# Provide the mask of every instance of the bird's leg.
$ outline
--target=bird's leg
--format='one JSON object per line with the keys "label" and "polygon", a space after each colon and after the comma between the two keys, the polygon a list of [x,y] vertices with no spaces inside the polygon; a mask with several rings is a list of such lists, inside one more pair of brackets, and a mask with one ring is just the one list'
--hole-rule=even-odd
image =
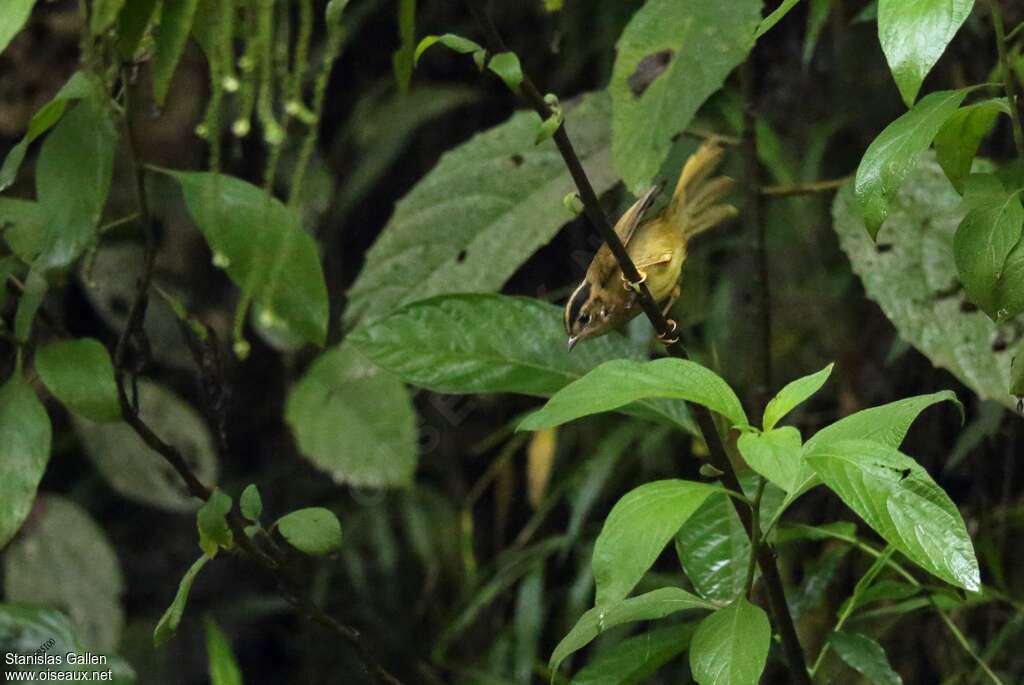
{"label": "bird's leg", "polygon": [[662,310],[662,314],[667,318],[669,313],[681,294],[681,287],[677,284],[673,289],[665,305]]}

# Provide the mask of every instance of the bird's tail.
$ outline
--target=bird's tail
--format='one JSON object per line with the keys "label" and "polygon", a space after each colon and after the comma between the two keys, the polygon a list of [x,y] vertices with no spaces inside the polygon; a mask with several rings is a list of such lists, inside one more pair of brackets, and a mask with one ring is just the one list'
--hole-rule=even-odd
{"label": "bird's tail", "polygon": [[684,235],[689,239],[737,215],[737,209],[730,204],[719,202],[730,192],[734,180],[726,176],[711,177],[720,165],[724,152],[723,148],[713,140],[701,144],[695,153],[688,158],[681,173],[668,208],[668,217],[680,227]]}

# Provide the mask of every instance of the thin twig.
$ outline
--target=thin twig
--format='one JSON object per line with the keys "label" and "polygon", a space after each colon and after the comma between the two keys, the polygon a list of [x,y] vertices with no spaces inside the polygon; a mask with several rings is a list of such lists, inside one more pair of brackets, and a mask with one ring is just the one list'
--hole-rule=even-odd
{"label": "thin twig", "polygon": [[851,176],[805,183],[763,186],[760,191],[761,195],[766,197],[781,198],[832,192],[836,190],[850,180]]}
{"label": "thin twig", "polygon": [[[148,446],[164,458],[175,470],[185,483],[191,495],[206,502],[212,494],[212,489],[197,477],[180,451],[157,435],[139,414],[137,408],[129,399],[126,389],[128,378],[125,362],[129,340],[141,331],[148,299],[148,291],[152,281],[155,258],[154,228],[144,182],[144,167],[139,163],[138,146],[131,120],[131,108],[126,100],[125,119],[130,162],[134,172],[139,212],[145,232],[146,242],[143,270],[125,327],[118,339],[114,356],[115,380],[123,419]],[[332,632],[353,647],[367,672],[380,682],[389,685],[400,685],[400,681],[391,674],[374,658],[359,631],[336,620],[313,603],[301,590],[302,584],[288,572],[284,554],[272,544],[267,552],[256,544],[245,531],[247,523],[236,508],[228,513],[227,520],[239,549],[248,557],[275,577],[282,595],[302,615]]]}
{"label": "thin twig", "polygon": [[760,523],[760,516],[763,497],[767,482],[765,478],[759,476],[757,489],[751,506],[752,512],[752,521],[753,525],[751,539],[751,549],[744,587],[745,587],[745,594],[749,599],[751,595],[753,587],[757,556],[757,553],[763,537],[761,532]]}
{"label": "thin twig", "polygon": [[[586,215],[610,249],[625,277],[632,282],[640,282],[639,273],[601,208],[594,190],[562,124],[554,135],[554,141],[577,187]],[[771,612],[782,641],[793,683],[810,685],[804,657],[786,601],[784,589],[773,552],[767,544],[758,548],[758,561],[764,580]],[[711,463],[722,473],[721,479],[725,488],[742,493],[742,488],[726,452],[709,410],[704,405],[688,405],[697,422],[709,450]],[[661,339],[669,339],[674,332],[651,296],[646,284],[639,283],[638,298],[644,312]],[[481,3],[467,0],[467,5],[485,36],[488,47],[494,53],[507,52],[507,47]],[[522,96],[544,121],[553,113],[532,80],[524,73],[521,88]],[[752,517],[749,508],[731,499],[748,535],[753,534]],[[666,345],[667,352],[676,358],[689,359],[684,346],[678,341]]]}
{"label": "thin twig", "polygon": [[1020,110],[1020,98],[1018,90],[1018,85],[1013,73],[1008,56],[1007,41],[1002,14],[998,0],[990,0],[990,5],[999,59],[1003,75],[1003,82],[1009,102],[1013,136],[1019,158],[1024,159],[1024,128],[1021,123]]}

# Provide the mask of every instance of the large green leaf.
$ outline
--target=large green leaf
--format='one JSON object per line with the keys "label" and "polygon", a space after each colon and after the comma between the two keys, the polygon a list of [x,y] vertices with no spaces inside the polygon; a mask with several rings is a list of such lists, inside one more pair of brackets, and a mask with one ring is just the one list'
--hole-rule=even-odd
{"label": "large green leaf", "polygon": [[56,608],[67,613],[84,647],[108,652],[118,644],[124,620],[121,598],[124,588],[120,565],[115,551],[103,531],[82,508],[72,501],[56,495],[47,495],[39,497],[31,522],[4,553],[4,594],[7,600]]}
{"label": "large green leaf", "polygon": [[690,664],[694,679],[700,685],[757,685],[765,665],[771,638],[771,627],[764,611],[741,597],[701,621],[691,641],[690,654]]}
{"label": "large green leaf", "polygon": [[161,3],[161,13],[152,66],[154,99],[158,105],[163,105],[173,76],[188,38],[199,0],[175,0]]}
{"label": "large green leaf", "polygon": [[287,329],[307,341],[322,345],[326,337],[328,310],[327,293],[316,242],[302,227],[298,213],[259,188],[235,177],[203,172],[167,172],[181,184],[189,210],[214,254],[214,263],[224,268],[235,283],[259,306],[264,324],[283,322]]}
{"label": "large green leaf", "polygon": [[909,178],[904,190],[894,197],[892,217],[886,230],[884,249],[879,249],[867,236],[851,190],[848,185],[838,195],[833,207],[834,223],[842,247],[862,281],[868,296],[879,304],[902,338],[915,346],[937,366],[947,369],[982,398],[996,400],[1012,409],[1017,401],[1009,395],[1010,365],[1017,339],[1013,329],[1024,323],[1024,317],[1018,317],[1000,327],[966,300],[958,288],[953,252],[953,234],[963,215],[960,198],[940,169],[929,156]]}
{"label": "large green leaf", "polygon": [[[133,500],[171,511],[190,511],[198,508],[199,502],[190,495],[178,475],[162,456],[149,448],[127,423],[97,424],[75,417],[74,426],[86,452],[100,473],[115,491]],[[138,385],[140,415],[157,435],[180,450],[200,480],[209,484],[217,481],[217,459],[212,437],[202,417],[190,406],[170,391],[148,380],[140,379]]]}
{"label": "large green leaf", "polygon": [[721,602],[729,602],[738,596],[743,590],[750,552],[750,541],[728,495],[722,491],[711,494],[679,530],[675,538],[675,549],[681,565],[696,590],[702,597]]}
{"label": "large green leaf", "polygon": [[1009,280],[1022,275],[1018,270],[1005,270],[1007,259],[1020,240],[1024,226],[1024,208],[1019,197],[1022,189],[1006,188],[995,174],[975,174],[968,177],[964,186],[964,207],[968,210],[954,236],[953,250],[959,278],[969,298],[994,320],[1001,321],[1024,311],[1024,280]]}
{"label": "large green leaf", "polygon": [[549,667],[554,673],[565,659],[588,644],[604,631],[626,623],[659,619],[676,612],[691,609],[716,610],[716,605],[679,588],[662,588],[638,596],[621,600],[608,605],[595,607],[584,613],[565,637],[557,645],[550,658]]}
{"label": "large green leaf", "polygon": [[980,575],[972,544],[964,523],[954,503],[917,462],[890,446],[867,440],[845,440],[817,446],[805,455],[806,462],[836,494],[890,544],[920,566],[943,580],[971,591],[980,591]]}
{"label": "large green leaf", "polygon": [[414,410],[409,396],[400,380],[376,366],[355,347],[347,342],[323,353],[290,390],[286,407],[286,419],[296,438],[300,452],[339,483],[376,487],[409,485],[416,465],[417,441]]}
{"label": "large green leaf", "polygon": [[903,98],[909,108],[913,105],[925,77],[938,60],[973,8],[974,0],[878,0],[878,27],[879,39],[891,71]]}
{"label": "large green leaf", "polygon": [[25,520],[35,499],[38,486],[50,456],[51,424],[45,409],[29,386],[17,378],[12,378],[0,387],[0,549],[9,542]]}
{"label": "large green leaf", "polygon": [[681,399],[701,404],[718,413],[737,426],[747,426],[747,420],[741,405],[733,390],[715,373],[695,362],[673,358],[666,358],[645,362],[622,359],[605,362],[580,379],[575,381],[553,395],[544,407],[528,416],[519,426],[519,430],[538,430],[562,424],[587,415],[613,410],[638,400],[657,398]]}
{"label": "large green leaf", "polygon": [[961,108],[950,117],[935,136],[934,143],[937,161],[958,191],[963,192],[963,180],[970,173],[975,156],[982,140],[992,129],[1000,113],[1010,114],[1008,101],[1003,97],[984,101]]}
{"label": "large green leaf", "polygon": [[910,110],[887,126],[869,146],[857,170],[854,188],[868,232],[875,238],[889,214],[894,197],[908,175],[915,167],[921,155],[929,146],[946,121],[954,114],[970,90],[962,89],[953,91],[941,91],[929,94]]}
{"label": "large green leaf", "polygon": [[[399,305],[441,293],[493,291],[500,289],[515,270],[538,248],[548,242],[566,220],[560,201],[575,187],[553,142],[534,145],[538,118],[532,111],[515,114],[509,121],[476,137],[442,157],[435,168],[396,205],[395,213],[366,257],[366,264],[350,291],[346,323],[387,314]],[[566,125],[590,178],[599,194],[617,181],[609,166],[609,100],[603,93],[589,95],[566,114]]]}
{"label": "large green leaf", "polygon": [[779,421],[794,408],[805,401],[819,390],[828,379],[834,364],[830,364],[819,372],[792,381],[785,386],[768,402],[763,415],[763,430],[768,431],[772,430]]}
{"label": "large green leaf", "polygon": [[902,685],[902,678],[893,670],[883,649],[876,641],[866,636],[856,633],[835,632],[829,636],[829,643],[844,662],[867,678],[873,685]]}
{"label": "large green leaf", "polygon": [[790,492],[797,487],[801,464],[800,456],[802,440],[799,432],[795,427],[787,426],[762,433],[746,432],[739,437],[737,446],[746,462],[755,471],[777,485],[785,491]]}
{"label": "large green leaf", "polygon": [[715,489],[707,484],[681,480],[662,480],[645,484],[629,492],[618,501],[609,514],[595,543],[592,564],[596,587],[596,607],[603,609],[625,598],[658,557],[683,524]]}
{"label": "large green leaf", "polygon": [[648,682],[648,678],[661,666],[671,661],[688,648],[695,628],[692,623],[684,623],[654,629],[617,642],[598,652],[587,665],[573,676],[571,685],[626,685]]}
{"label": "large green leaf", "polygon": [[744,60],[754,43],[754,35],[761,18],[762,3],[758,0],[733,0],[729,2],[707,2],[703,0],[648,0],[633,16],[616,45],[617,55],[609,87],[613,102],[612,145],[615,166],[630,190],[637,194],[650,186],[669,153],[674,137],[685,129],[702,103],[720,88],[731,71]]}
{"label": "large green leaf", "polygon": [[[445,393],[483,393],[510,392],[548,397],[605,361],[626,357],[640,360],[645,357],[645,349],[617,333],[588,341],[569,354],[566,350],[561,308],[534,299],[482,294],[440,296],[409,305],[384,318],[363,324],[348,339],[381,367],[393,373],[407,383]],[[623,411],[639,416],[673,423],[692,433],[696,430],[684,404],[674,400],[646,399],[626,406]]]}
{"label": "large green leaf", "polygon": [[111,359],[105,347],[98,341],[92,338],[53,342],[37,350],[34,359],[35,369],[49,390],[70,409],[91,420],[101,422],[118,421],[121,416],[120,407]]}
{"label": "large green leaf", "polygon": [[6,49],[11,40],[23,27],[31,13],[36,0],[7,0],[3,12],[0,16],[0,52]]}
{"label": "large green leaf", "polygon": [[38,241],[39,253],[36,264],[43,269],[60,269],[67,266],[95,242],[97,227],[105,207],[113,171],[113,160],[118,136],[112,120],[104,104],[92,98],[84,99],[63,116],[43,142],[36,168],[37,197],[44,219]]}

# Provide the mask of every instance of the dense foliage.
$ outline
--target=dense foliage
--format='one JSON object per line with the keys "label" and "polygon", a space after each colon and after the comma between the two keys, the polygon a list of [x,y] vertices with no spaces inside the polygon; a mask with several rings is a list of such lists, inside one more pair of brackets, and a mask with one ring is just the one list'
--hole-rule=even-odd
{"label": "dense foliage", "polygon": [[[0,19],[0,232],[0,574],[0,648],[8,671],[102,671],[117,683],[655,683],[868,682],[1014,683],[1024,676],[1024,575],[1020,571],[1024,494],[1015,466],[1024,378],[1024,154],[1024,9],[1000,0],[728,0],[550,0],[494,4],[364,0],[8,0]],[[724,147],[740,218],[690,245],[671,325],[634,285],[648,316],[567,352],[561,308],[618,216],[652,184],[674,185],[686,158],[708,139]]]}

